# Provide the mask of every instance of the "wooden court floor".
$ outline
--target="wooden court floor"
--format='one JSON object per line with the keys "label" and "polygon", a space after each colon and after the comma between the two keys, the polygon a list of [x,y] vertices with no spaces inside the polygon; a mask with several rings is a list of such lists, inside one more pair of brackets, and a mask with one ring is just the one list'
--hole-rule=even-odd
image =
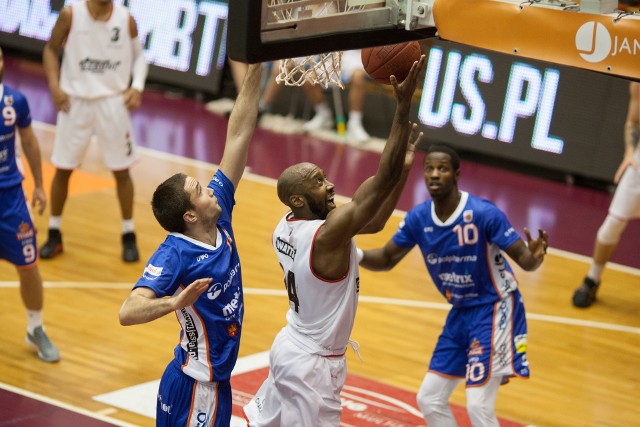
{"label": "wooden court floor", "polygon": [[[93,396],[159,378],[178,339],[178,326],[171,315],[150,324],[125,328],[118,324],[118,309],[143,269],[145,261],[167,234],[154,221],[149,205],[150,196],[157,183],[179,170],[208,183],[215,166],[144,149],[139,164],[132,170],[136,187],[135,216],[142,261],[129,266],[120,261],[119,216],[113,183],[92,150],[83,167],[74,175],[63,222],[65,253],[57,259],[39,262],[45,285],[45,323],[49,334],[62,351],[62,362],[52,365],[40,362],[24,343],[25,318],[12,265],[0,263],[0,382],[135,425],[152,427],[154,420],[92,400]],[[585,258],[551,249],[543,266],[534,274],[516,270],[528,313],[531,380],[515,380],[500,389],[497,406],[498,415],[527,425],[567,427],[580,426],[640,426],[640,314],[640,276],[637,270],[616,267],[606,271],[607,300],[588,310],[578,310],[568,304],[575,284],[587,269]],[[416,393],[447,312],[445,305],[429,279],[417,249],[393,271],[382,274],[361,270],[361,301],[352,338],[360,342],[362,362],[352,352],[348,353],[349,372]],[[234,227],[242,263],[246,305],[241,357],[268,350],[276,333],[283,325],[288,302],[285,296],[259,294],[261,290],[283,290],[282,277],[270,243],[271,232],[285,210],[276,197],[273,180],[246,173],[237,192]],[[394,215],[382,233],[357,239],[360,247],[368,248],[383,244],[391,236],[402,216]],[[48,160],[54,128],[40,125],[35,127],[43,148],[43,158]],[[47,212],[44,217],[36,217],[40,244],[45,238]],[[461,386],[453,395],[452,402],[464,406],[464,390]],[[45,180],[48,188],[53,168],[45,161]]]}

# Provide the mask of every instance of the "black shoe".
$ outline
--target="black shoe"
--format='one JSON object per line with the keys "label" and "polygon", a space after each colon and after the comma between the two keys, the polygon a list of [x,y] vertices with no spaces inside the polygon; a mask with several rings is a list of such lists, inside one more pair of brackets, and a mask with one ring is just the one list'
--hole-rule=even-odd
{"label": "black shoe", "polygon": [[594,302],[596,298],[596,294],[599,287],[599,282],[596,282],[589,277],[585,277],[583,282],[581,286],[575,290],[573,297],[573,305],[577,307],[584,308],[590,307]]}
{"label": "black shoe", "polygon": [[129,232],[122,234],[122,244],[123,248],[122,253],[122,259],[126,262],[135,262],[139,260],[139,254],[138,249],[136,243],[136,236],[134,232]]}
{"label": "black shoe", "polygon": [[61,233],[59,229],[49,229],[47,242],[40,248],[40,258],[45,259],[50,259],[63,252],[63,247]]}

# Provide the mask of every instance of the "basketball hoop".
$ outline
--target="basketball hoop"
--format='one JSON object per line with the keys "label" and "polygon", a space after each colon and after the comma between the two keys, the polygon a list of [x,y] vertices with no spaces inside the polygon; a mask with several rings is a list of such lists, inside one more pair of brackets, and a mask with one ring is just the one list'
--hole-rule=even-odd
{"label": "basketball hoop", "polygon": [[341,67],[342,51],[337,51],[324,54],[317,55],[298,58],[280,60],[279,73],[275,79],[278,84],[283,83],[288,86],[301,86],[306,83],[310,83],[314,85],[319,85],[326,89],[331,84],[340,88],[344,89],[341,77]]}
{"label": "basketball hoop", "polygon": [[[301,86],[306,83],[310,83],[314,85],[319,85],[326,89],[331,85],[344,89],[341,76],[341,67],[342,51],[336,51],[312,56],[284,59],[280,60],[279,73],[275,79],[278,84],[283,83],[288,86]],[[340,14],[363,9],[366,5],[367,1],[354,2],[356,6],[349,6],[350,1],[340,0],[270,0],[269,6],[270,12],[268,19],[279,23],[321,17],[333,14]]]}

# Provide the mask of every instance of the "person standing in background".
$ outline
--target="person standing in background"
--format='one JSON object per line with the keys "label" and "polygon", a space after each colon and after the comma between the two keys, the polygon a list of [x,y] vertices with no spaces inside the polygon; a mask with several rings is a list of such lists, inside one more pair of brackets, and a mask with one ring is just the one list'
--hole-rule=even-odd
{"label": "person standing in background", "polygon": [[640,138],[640,82],[630,82],[630,97],[627,116],[624,131],[624,142],[625,148],[623,160],[614,176],[614,183],[618,184],[606,218],[598,230],[594,244],[591,266],[580,287],[575,290],[572,300],[574,306],[582,308],[588,308],[595,302],[604,269],[613,254],[628,223],[632,219],[640,217],[640,171],[637,167],[640,163],[640,149],[638,145]]}
{"label": "person standing in background", "polygon": [[41,215],[45,208],[47,200],[43,186],[41,156],[38,141],[32,129],[29,105],[23,94],[2,84],[4,69],[3,51],[0,47],[0,238],[0,257],[15,265],[19,278],[21,298],[27,311],[27,328],[26,343],[36,348],[38,356],[45,362],[57,362],[60,358],[59,351],[47,336],[43,324],[43,285],[38,266],[38,251],[36,243],[36,233],[22,185],[23,178],[16,156],[16,129],[20,138],[23,153],[27,159],[35,185],[32,197],[32,205]]}
{"label": "person standing in background", "polygon": [[[134,188],[129,169],[137,158],[129,111],[139,107],[148,69],[138,37],[137,26],[128,9],[109,0],[83,0],[61,10],[43,54],[44,66],[54,104],[58,112],[56,136],[51,161],[56,168],[51,188],[51,210],[48,239],[41,249],[40,256],[45,259],[53,258],[63,251],[61,228],[62,214],[67,197],[69,180],[73,170],[79,167],[91,137],[94,133],[105,165],[114,175],[122,220],[122,259],[126,262],[136,262],[139,258],[133,219]],[[59,55],[64,44],[64,56],[60,64]]]}

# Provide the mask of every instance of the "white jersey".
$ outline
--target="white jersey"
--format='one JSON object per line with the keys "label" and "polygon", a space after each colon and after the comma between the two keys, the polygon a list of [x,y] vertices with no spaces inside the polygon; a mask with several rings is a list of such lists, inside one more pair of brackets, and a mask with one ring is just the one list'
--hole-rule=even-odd
{"label": "white jersey", "polygon": [[75,3],[71,6],[72,22],[66,41],[61,69],[60,81],[61,89],[70,96],[91,99],[119,94],[128,88],[131,76],[133,56],[132,41],[129,28],[130,16],[127,8],[114,3],[112,13],[106,21],[97,21],[91,16],[86,0]]}
{"label": "white jersey", "polygon": [[290,302],[290,308],[286,316],[288,324],[286,328],[289,337],[310,353],[322,355],[339,355],[345,352],[353,326],[358,302],[359,284],[359,273],[355,242],[352,241],[349,269],[344,278],[333,281],[327,281],[317,276],[313,271],[311,258],[313,246],[317,232],[324,224],[325,220],[295,220],[290,212],[278,223],[273,236],[273,243],[279,262],[283,269],[285,281]]}

